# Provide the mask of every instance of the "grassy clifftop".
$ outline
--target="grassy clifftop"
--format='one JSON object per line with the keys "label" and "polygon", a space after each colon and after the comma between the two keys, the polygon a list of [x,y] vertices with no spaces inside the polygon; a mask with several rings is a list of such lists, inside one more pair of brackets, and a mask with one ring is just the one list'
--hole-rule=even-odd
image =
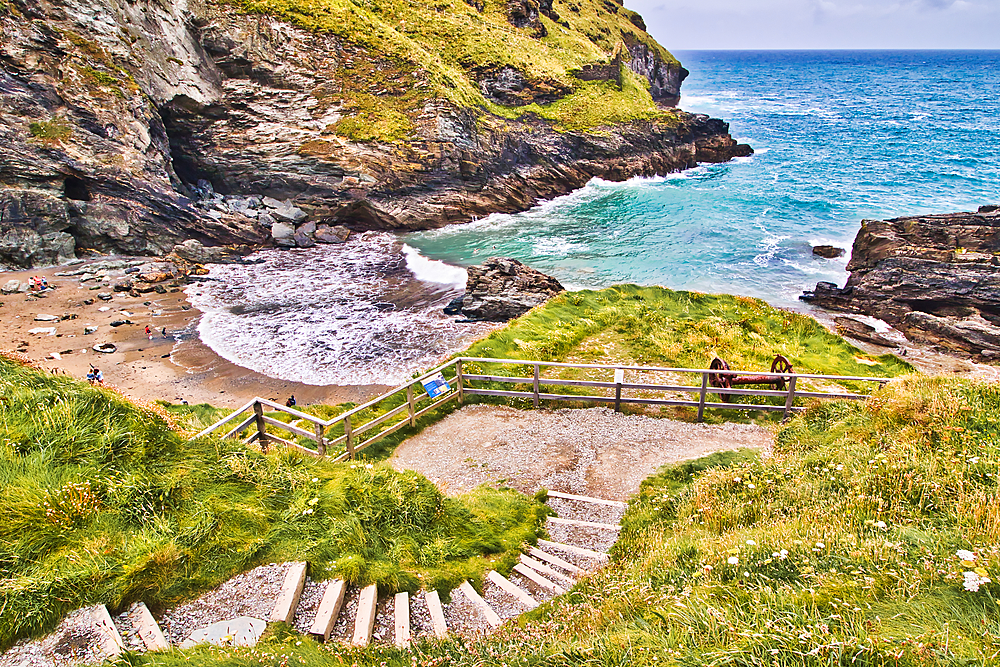
{"label": "grassy clifftop", "polygon": [[[630,48],[642,50],[665,67],[680,67],[675,58],[649,35],[640,16],[613,0],[320,0],[212,0],[244,12],[275,16],[311,31],[332,34],[386,63],[376,68],[354,65],[343,73],[346,91],[355,88],[355,97],[346,101],[375,120],[394,115],[399,135],[399,114],[412,115],[427,99],[442,98],[465,107],[478,107],[511,119],[530,112],[553,121],[562,129],[584,129],[637,119],[669,118],[670,113],[656,105],[648,90],[650,81],[629,69]],[[494,79],[505,70],[500,97],[484,91],[482,81]],[[587,66],[603,67],[607,75],[598,80],[584,80],[578,75]]]}

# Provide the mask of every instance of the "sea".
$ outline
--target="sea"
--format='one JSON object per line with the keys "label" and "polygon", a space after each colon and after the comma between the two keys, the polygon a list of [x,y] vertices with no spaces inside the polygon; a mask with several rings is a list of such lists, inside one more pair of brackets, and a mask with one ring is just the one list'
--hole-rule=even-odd
{"label": "sea", "polygon": [[[850,248],[863,219],[970,210],[1000,201],[1000,51],[688,51],[674,53],[691,73],[682,86],[681,109],[725,119],[733,136],[755,148],[752,156],[663,176],[616,183],[595,179],[579,190],[517,214],[498,214],[436,230],[402,235],[370,233],[353,237],[347,244],[291,252],[261,251],[252,258],[255,264],[212,267],[209,282],[188,289],[192,301],[203,313],[196,333],[220,355],[240,365],[279,378],[315,384],[396,384],[485,333],[490,328],[445,317],[440,308],[463,289],[466,267],[494,255],[516,258],[559,279],[569,289],[598,288],[625,283],[754,296],[781,307],[809,311],[797,296],[820,280],[844,284]],[[848,254],[836,260],[813,256],[812,247],[821,243],[846,248]]]}

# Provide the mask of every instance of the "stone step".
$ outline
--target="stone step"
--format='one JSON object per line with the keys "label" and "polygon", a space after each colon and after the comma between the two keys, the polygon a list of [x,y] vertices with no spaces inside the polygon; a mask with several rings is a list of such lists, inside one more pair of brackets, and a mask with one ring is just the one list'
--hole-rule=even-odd
{"label": "stone step", "polygon": [[498,627],[502,622],[499,616],[479,594],[468,581],[464,581],[459,587],[462,592],[481,612],[492,627]]}
{"label": "stone step", "polygon": [[540,587],[548,589],[558,595],[567,592],[562,587],[551,581],[543,577],[533,569],[525,565],[519,563],[514,566],[513,570],[530,580]]}
{"label": "stone step", "polygon": [[396,594],[394,600],[395,630],[395,645],[402,648],[409,644],[410,640],[410,631],[409,598],[408,593],[404,591]]}
{"label": "stone step", "polygon": [[356,618],[352,643],[359,646],[366,646],[370,641],[374,623],[377,606],[377,584],[371,584],[361,591]]}
{"label": "stone step", "polygon": [[103,653],[109,657],[118,657],[125,649],[124,642],[105,605],[99,605],[94,607],[90,614],[91,623],[98,637],[98,642]]}
{"label": "stone step", "polygon": [[585,573],[585,570],[556,556],[536,548],[532,547],[529,551],[530,555],[575,574],[579,575]]}
{"label": "stone step", "polygon": [[135,605],[130,613],[130,619],[144,645],[148,651],[164,651],[171,648],[157,622],[143,601]]}
{"label": "stone step", "polygon": [[436,590],[430,590],[426,592],[425,597],[430,614],[435,635],[439,638],[445,638],[448,632],[447,625],[441,604],[439,595]]}
{"label": "stone step", "polygon": [[627,505],[624,502],[571,494],[552,491],[547,492],[548,497],[558,498],[611,506],[624,509]]}
{"label": "stone step", "polygon": [[575,526],[599,528],[613,530],[621,530],[621,526],[616,524],[611,524],[605,523],[571,519],[566,519],[555,517],[548,517],[548,521],[551,523],[571,525]]}
{"label": "stone step", "polygon": [[543,563],[535,559],[529,557],[522,554],[520,557],[520,562],[540,573],[562,581],[572,586],[576,582],[572,578],[549,567]]}
{"label": "stone step", "polygon": [[571,553],[596,559],[602,561],[607,561],[609,558],[608,554],[577,546],[540,539],[538,541],[539,545],[547,548],[565,551]]}
{"label": "stone step", "polygon": [[338,579],[331,582],[327,585],[322,598],[313,624],[308,633],[324,642],[328,640],[336,621],[342,606],[346,589],[346,582]]}
{"label": "stone step", "polygon": [[292,623],[296,609],[304,587],[306,577],[307,563],[303,562],[292,562],[287,570],[283,584],[268,620],[272,622]]}
{"label": "stone step", "polygon": [[496,571],[492,571],[487,574],[489,580],[530,609],[537,607],[539,603],[525,590],[518,586]]}

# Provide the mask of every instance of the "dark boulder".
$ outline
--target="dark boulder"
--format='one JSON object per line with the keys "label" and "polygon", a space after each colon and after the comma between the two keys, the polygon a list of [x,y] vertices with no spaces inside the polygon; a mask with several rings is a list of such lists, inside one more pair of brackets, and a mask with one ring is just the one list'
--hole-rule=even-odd
{"label": "dark boulder", "polygon": [[544,303],[553,296],[565,290],[558,280],[529,267],[514,259],[495,257],[486,260],[481,266],[469,266],[466,292],[462,302],[462,314],[472,320],[506,321],[522,315],[534,307]]}
{"label": "dark boulder", "polygon": [[813,247],[812,252],[814,255],[830,259],[838,258],[843,256],[847,253],[845,249],[836,247],[831,245],[820,245]]}

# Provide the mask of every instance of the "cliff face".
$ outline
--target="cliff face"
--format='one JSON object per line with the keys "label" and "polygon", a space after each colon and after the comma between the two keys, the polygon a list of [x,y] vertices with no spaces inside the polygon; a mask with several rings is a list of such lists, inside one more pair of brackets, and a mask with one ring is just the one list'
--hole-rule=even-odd
{"label": "cliff face", "polygon": [[[245,206],[224,206],[198,201],[210,194],[266,196],[294,202],[314,222],[346,225],[355,229],[419,229],[461,221],[497,211],[512,212],[576,188],[595,176],[613,180],[663,173],[751,152],[735,144],[723,122],[663,107],[677,99],[685,70],[643,32],[640,17],[608,0],[601,9],[582,2],[516,9],[453,5],[428,15],[427,25],[446,18],[492,29],[501,21],[526,54],[501,48],[477,61],[469,60],[478,43],[465,44],[450,56],[462,69],[443,58],[423,60],[426,27],[397,41],[340,23],[317,25],[279,8],[310,0],[291,0],[274,9],[264,0],[221,3],[198,0],[9,0],[0,3],[0,22],[6,34],[0,52],[0,263],[29,266],[65,261],[81,249],[157,255],[190,238],[210,244],[270,243],[272,220]],[[578,14],[580,31],[603,20],[585,48],[568,49],[538,30],[566,32]],[[603,41],[617,29],[619,47],[611,54]],[[393,36],[415,17],[399,15]],[[518,29],[515,19],[525,12],[530,21]]]}
{"label": "cliff face", "polygon": [[814,291],[803,296],[804,300],[829,309],[870,315],[886,321],[913,338],[937,343],[954,350],[989,357],[1000,356],[1000,206],[983,206],[978,212],[896,218],[884,221],[865,220],[855,240],[848,269],[852,274],[842,290],[832,283],[819,283]]}

